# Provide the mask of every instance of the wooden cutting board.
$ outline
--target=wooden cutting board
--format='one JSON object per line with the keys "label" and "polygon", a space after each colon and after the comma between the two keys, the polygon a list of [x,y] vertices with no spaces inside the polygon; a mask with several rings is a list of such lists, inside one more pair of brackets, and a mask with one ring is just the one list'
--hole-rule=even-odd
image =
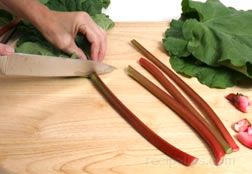
{"label": "wooden cutting board", "polygon": [[[131,39],[136,39],[169,66],[168,57],[161,45],[162,36],[168,25],[165,21],[155,23],[117,23],[115,28],[108,32],[108,51],[105,62],[118,67],[114,72],[101,76],[104,81],[119,98],[145,123],[161,136],[177,147],[199,158],[198,163],[191,167],[186,167],[176,162],[162,153],[150,144],[133,129],[117,114],[97,91],[88,79],[76,78],[12,78],[0,77],[0,174],[7,174],[46,174],[51,174],[69,173],[73,174],[90,173],[94,174],[117,173],[123,174],[138,173],[156,174],[167,173],[209,174],[216,173],[228,174],[235,173],[251,173],[251,167],[252,151],[240,145],[240,151],[226,156],[224,163],[220,166],[215,166],[210,151],[204,142],[175,114],[157,99],[126,75],[125,68],[130,64],[156,83],[150,75],[138,65],[137,60],[142,56],[130,44]],[[182,78],[192,87],[212,106],[232,135],[231,124],[239,119],[247,117],[252,122],[252,112],[251,107],[248,114],[244,114],[238,111],[225,100],[224,96],[232,92],[241,92],[252,98],[252,88],[232,88],[224,90],[211,89],[200,84],[197,80]]]}

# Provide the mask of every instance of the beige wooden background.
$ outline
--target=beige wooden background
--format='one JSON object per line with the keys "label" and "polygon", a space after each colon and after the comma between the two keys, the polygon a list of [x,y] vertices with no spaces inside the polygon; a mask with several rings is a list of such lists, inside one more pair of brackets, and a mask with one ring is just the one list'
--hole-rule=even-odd
{"label": "beige wooden background", "polygon": [[[152,174],[170,173],[207,174],[220,173],[224,174],[251,173],[251,167],[252,151],[240,145],[240,151],[227,156],[221,166],[215,166],[210,152],[207,147],[189,127],[171,111],[148,92],[126,75],[124,70],[127,65],[131,65],[151,79],[153,78],[136,63],[141,55],[131,46],[130,41],[134,37],[169,66],[168,58],[161,46],[162,35],[168,26],[167,22],[155,23],[117,23],[115,28],[108,33],[108,41],[109,47],[105,62],[118,67],[115,71],[101,77],[111,89],[137,116],[160,135],[171,143],[185,151],[199,158],[198,163],[191,167],[184,167],[160,152],[143,138],[122,119],[107,103],[94,87],[88,79],[74,78],[14,78],[0,77],[0,174],[7,174],[101,174],[122,174],[139,173]],[[198,83],[197,80],[182,78],[191,86],[211,105],[220,117],[232,135],[231,124],[240,119],[246,117],[251,120],[252,116],[251,107],[248,114],[242,114],[231,106],[223,97],[231,92],[241,92],[252,98],[252,87],[237,87],[224,90],[211,89]]]}

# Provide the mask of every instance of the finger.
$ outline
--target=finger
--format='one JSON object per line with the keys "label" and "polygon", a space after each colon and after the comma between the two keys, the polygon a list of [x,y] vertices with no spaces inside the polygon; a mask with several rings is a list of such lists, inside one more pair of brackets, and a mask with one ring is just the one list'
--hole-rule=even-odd
{"label": "finger", "polygon": [[87,58],[85,54],[81,49],[77,47],[76,52],[76,53],[78,57],[79,58],[83,60],[87,60]]}
{"label": "finger", "polygon": [[98,61],[99,59],[99,45],[98,41],[95,41],[91,43],[91,56],[94,61]]}
{"label": "finger", "polygon": [[86,35],[86,37],[91,44],[91,56],[93,60],[98,61],[99,59],[100,44],[99,35],[97,31],[96,27],[92,27],[92,26],[87,27],[83,25],[81,25],[81,28],[80,26],[79,31],[84,35]]}
{"label": "finger", "polygon": [[100,48],[98,58],[99,56],[99,61],[102,61],[104,58],[106,54],[107,46],[107,39],[106,32],[101,29],[100,33],[101,31],[101,37],[100,35],[101,40],[100,44]]}
{"label": "finger", "polygon": [[75,44],[75,42],[72,43],[72,44],[62,51],[68,52],[66,53],[71,54],[76,54],[78,58],[85,60],[87,60],[87,58],[83,51]]}
{"label": "finger", "polygon": [[0,55],[3,56],[13,54],[15,52],[14,48],[11,47],[7,45],[3,44],[0,43]]}

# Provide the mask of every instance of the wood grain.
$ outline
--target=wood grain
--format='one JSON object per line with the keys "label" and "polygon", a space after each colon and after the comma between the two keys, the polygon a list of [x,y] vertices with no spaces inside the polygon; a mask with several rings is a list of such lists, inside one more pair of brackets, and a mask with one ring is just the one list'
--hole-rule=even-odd
{"label": "wood grain", "polygon": [[[181,119],[134,81],[127,76],[124,70],[130,64],[155,82],[156,81],[136,63],[141,55],[130,44],[131,39],[136,39],[169,66],[168,57],[162,48],[161,42],[163,33],[169,24],[161,21],[156,23],[117,23],[115,28],[108,32],[108,51],[105,62],[118,67],[115,71],[101,77],[111,89],[137,116],[160,135],[171,143],[200,159],[198,163],[192,167],[184,167],[160,152],[151,145],[128,125],[107,103],[92,85],[88,79],[74,78],[12,78],[0,77],[0,174],[7,174],[105,174],[154,173],[158,174],[165,173],[183,173],[204,174],[220,173],[225,174],[250,173],[251,167],[252,152],[239,144],[241,149],[239,152],[227,155],[222,166],[215,166],[208,148],[199,138]],[[246,87],[237,87],[224,90],[211,89],[198,83],[197,80],[183,78],[191,86],[211,105],[220,117],[233,136],[234,134],[230,126],[233,122],[245,117],[251,120],[251,107],[248,114],[242,114],[231,106],[223,97],[230,92],[241,92],[252,98],[252,88]]]}

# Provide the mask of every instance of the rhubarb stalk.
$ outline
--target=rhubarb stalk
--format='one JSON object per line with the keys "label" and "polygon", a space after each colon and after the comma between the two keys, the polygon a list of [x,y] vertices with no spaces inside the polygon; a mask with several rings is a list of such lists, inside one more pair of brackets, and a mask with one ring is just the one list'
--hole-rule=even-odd
{"label": "rhubarb stalk", "polygon": [[127,68],[129,76],[136,80],[139,83],[159,99],[166,105],[176,113],[193,128],[195,129],[198,134],[202,137],[209,146],[213,152],[215,159],[215,163],[218,165],[222,163],[225,153],[222,147],[219,143],[215,136],[209,131],[208,130],[194,114],[184,108],[184,106],[182,105],[168,94],[145,77],[130,66]]}
{"label": "rhubarb stalk", "polygon": [[153,145],[158,149],[167,155],[181,163],[187,166],[189,166],[197,162],[197,158],[182,151],[170,144],[158,135],[148,127],[135,115],[115,96],[112,92],[103,82],[96,73],[91,73],[90,78],[93,83],[96,87],[111,105],[134,129]]}
{"label": "rhubarb stalk", "polygon": [[0,36],[1,36],[12,29],[16,27],[16,25],[20,22],[20,18],[16,18],[12,20],[12,21],[0,28]]}
{"label": "rhubarb stalk", "polygon": [[230,153],[233,151],[217,130],[204,119],[201,115],[191,104],[179,91],[165,76],[157,67],[147,60],[143,58],[142,57],[139,61],[139,64],[147,70],[154,78],[158,80],[161,85],[181,104],[198,118],[205,126],[208,130],[212,132],[221,144],[226,153]]}
{"label": "rhubarb stalk", "polygon": [[223,137],[232,149],[233,151],[237,151],[240,149],[239,148],[232,137],[227,130],[220,119],[209,105],[204,101],[202,97],[201,97],[187,84],[179,77],[164,64],[159,60],[152,54],[139,43],[135,40],[131,40],[132,44],[147,58],[152,62],[159,68],[169,77],[185,92],[198,107],[204,115],[219,131]]}

